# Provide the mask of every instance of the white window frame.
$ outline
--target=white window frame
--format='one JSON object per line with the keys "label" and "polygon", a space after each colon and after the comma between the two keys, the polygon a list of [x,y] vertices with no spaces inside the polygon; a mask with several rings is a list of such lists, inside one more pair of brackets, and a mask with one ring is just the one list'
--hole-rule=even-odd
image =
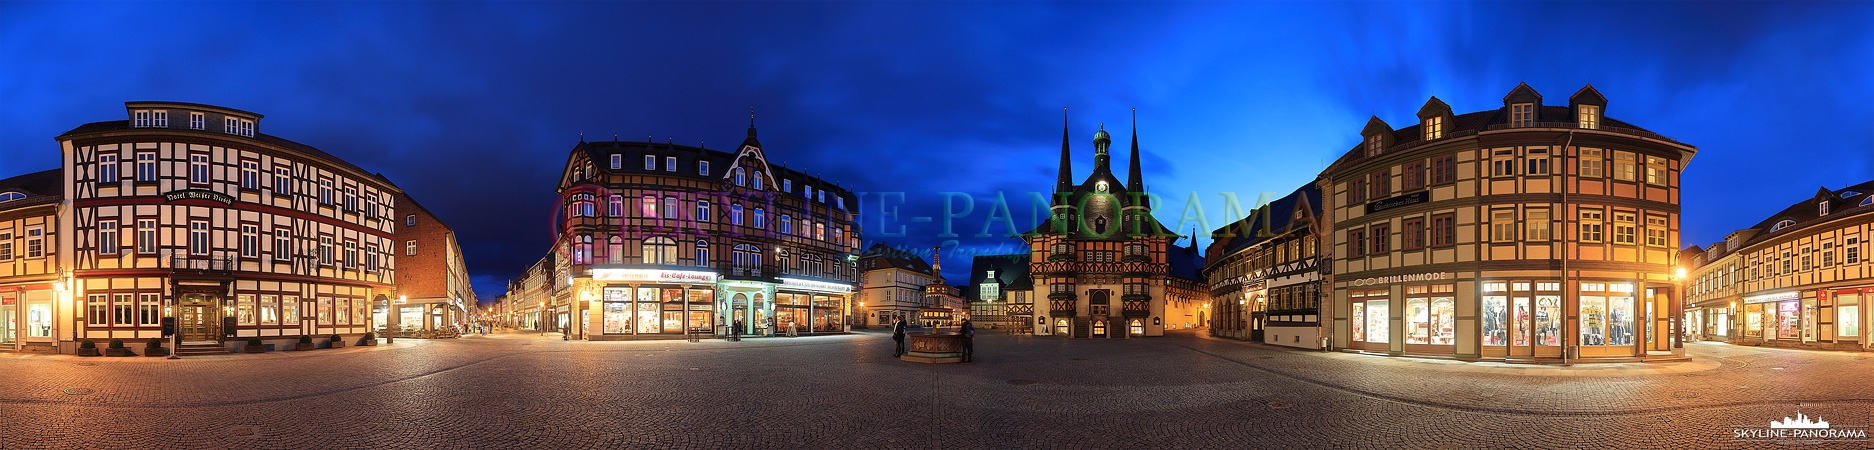
{"label": "white window frame", "polygon": [[406,243],[406,256],[416,256],[417,254],[418,240],[407,240]]}
{"label": "white window frame", "polygon": [[656,166],[656,155],[644,155],[644,170],[655,170]]}
{"label": "white window frame", "polygon": [[119,182],[119,171],[120,167],[119,160],[120,156],[117,152],[112,151],[98,156],[98,175],[101,183],[115,183]]}
{"label": "white window frame", "polygon": [[205,114],[200,112],[190,112],[190,119],[189,128],[196,130],[205,130]]}
{"label": "white window frame", "polygon": [[189,252],[191,255],[204,256],[209,254],[211,245],[210,230],[209,220],[195,219],[190,221],[190,226]]}
{"label": "white window frame", "polygon": [[1600,122],[1599,119],[1599,106],[1595,105],[1584,105],[1578,105],[1578,124],[1580,128],[1587,129],[1599,129]]}
{"label": "white window frame", "polygon": [[243,258],[258,258],[260,254],[259,226],[256,224],[239,224],[240,232],[240,253]]}
{"label": "white window frame", "polygon": [[673,156],[667,156],[665,159],[665,170],[669,172],[677,172],[677,157]]}
{"label": "white window frame", "polygon": [[274,243],[273,256],[276,261],[290,261],[291,255],[291,229],[286,227],[275,226],[273,230]]}
{"label": "white window frame", "polygon": [[208,184],[211,182],[209,156],[207,153],[199,153],[193,152],[188,155],[190,163],[190,171],[189,180],[190,184]]}
{"label": "white window frame", "polygon": [[157,175],[157,153],[154,151],[138,151],[135,156],[136,157],[137,181],[142,182],[152,182],[156,181]]}
{"label": "white window frame", "polygon": [[273,190],[276,195],[292,195],[292,180],[290,167],[276,165],[273,170],[274,174],[274,182]]}
{"label": "white window frame", "polygon": [[152,111],[148,110],[133,110],[133,127],[138,128],[146,128],[151,126],[151,116]]}
{"label": "white window frame", "polygon": [[709,173],[709,161],[703,160],[698,162],[698,174],[700,175],[707,176]]}
{"label": "white window frame", "polygon": [[119,253],[119,245],[121,242],[119,239],[119,223],[117,219],[99,220],[97,229],[99,245],[99,254],[106,255],[115,255]]}
{"label": "white window frame", "polygon": [[167,120],[167,110],[157,110],[152,113],[151,122],[151,127],[164,128],[168,127]]}
{"label": "white window frame", "polygon": [[622,168],[622,154],[614,153],[610,155],[610,168],[616,170]]}

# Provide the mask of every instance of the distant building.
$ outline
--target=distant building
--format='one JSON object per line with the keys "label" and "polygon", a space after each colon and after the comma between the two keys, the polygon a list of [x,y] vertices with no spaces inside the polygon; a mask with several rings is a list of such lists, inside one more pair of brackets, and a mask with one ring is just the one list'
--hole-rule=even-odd
{"label": "distant building", "polygon": [[1867,240],[1874,236],[1874,180],[1838,190],[1820,189],[1811,197],[1802,199],[1746,229],[1739,229],[1707,247],[1690,246],[1680,253],[1688,270],[1684,281],[1688,294],[1686,329],[1698,338],[1739,344],[1835,350],[1866,350],[1874,339],[1867,325],[1872,318],[1866,300],[1874,295],[1874,272],[1866,252]]}
{"label": "distant building", "polygon": [[394,250],[401,253],[400,263],[403,271],[396,284],[394,313],[386,315],[381,313],[377,320],[388,328],[407,332],[425,330],[432,332],[450,330],[471,319],[467,316],[475,307],[475,297],[456,235],[448,225],[405,193],[397,197],[402,212],[401,223],[397,235],[402,244]]}
{"label": "distant building", "polygon": [[60,168],[0,179],[0,351],[26,350],[40,352],[57,352],[59,333],[72,323],[68,320],[62,322],[57,318],[62,311],[69,316],[69,298],[62,295],[69,286],[68,281],[61,278],[59,272],[66,254],[58,250],[57,243],[61,226],[59,210],[64,200],[63,173]]}
{"label": "distant building", "polygon": [[860,273],[860,293],[858,297],[857,322],[870,326],[890,326],[901,318],[913,326],[920,324],[920,309],[933,306],[925,292],[927,286],[941,282],[937,274],[922,257],[904,250],[891,247],[888,243],[881,242],[874,244],[861,253],[858,262]]}
{"label": "distant building", "polygon": [[[973,258],[970,273],[969,284],[962,287],[965,298],[969,303],[971,320],[983,327],[1011,328],[1031,333],[1033,326],[1031,293],[1033,289],[1032,280],[1029,276],[1028,254],[1007,255],[981,255]],[[1013,302],[1030,305],[1022,315],[1012,315],[1010,306]]]}

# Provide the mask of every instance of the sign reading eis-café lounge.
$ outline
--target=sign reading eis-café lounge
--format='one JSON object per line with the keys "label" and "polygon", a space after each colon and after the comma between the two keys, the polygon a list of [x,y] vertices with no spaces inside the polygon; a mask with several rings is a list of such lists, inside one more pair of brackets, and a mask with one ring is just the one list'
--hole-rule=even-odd
{"label": "sign reading eis-caf\u00e9 lounge", "polygon": [[602,281],[629,281],[689,284],[715,283],[718,277],[717,273],[704,271],[662,270],[654,269],[592,269],[593,280]]}

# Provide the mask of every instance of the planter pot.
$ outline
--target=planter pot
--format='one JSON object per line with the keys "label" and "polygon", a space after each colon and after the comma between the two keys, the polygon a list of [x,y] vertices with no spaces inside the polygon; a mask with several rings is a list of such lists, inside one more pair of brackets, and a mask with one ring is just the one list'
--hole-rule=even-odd
{"label": "planter pot", "polygon": [[360,342],[359,346],[377,346],[377,339],[365,339]]}
{"label": "planter pot", "polygon": [[100,356],[99,350],[96,348],[80,348],[76,351],[78,356]]}
{"label": "planter pot", "polygon": [[317,347],[315,343],[295,343],[295,351],[304,351],[316,349]]}
{"label": "planter pot", "polygon": [[248,345],[243,348],[243,353],[262,353],[266,352],[266,347],[263,345],[258,346],[252,345]]}
{"label": "planter pot", "polygon": [[330,348],[342,348],[346,347],[345,341],[341,340],[331,340],[330,343]]}
{"label": "planter pot", "polygon": [[112,357],[116,357],[133,356],[126,348],[107,348],[104,352],[105,356]]}
{"label": "planter pot", "polygon": [[167,356],[168,352],[166,348],[160,347],[155,348],[146,348],[145,352],[142,356],[151,357],[156,357]]}

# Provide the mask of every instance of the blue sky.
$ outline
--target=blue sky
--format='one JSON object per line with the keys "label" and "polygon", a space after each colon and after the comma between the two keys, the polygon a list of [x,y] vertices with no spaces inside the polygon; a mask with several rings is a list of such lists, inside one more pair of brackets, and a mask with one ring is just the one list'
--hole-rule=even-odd
{"label": "blue sky", "polygon": [[[904,192],[903,236],[890,236],[875,193],[862,211],[867,240],[911,248],[946,245],[946,260],[1016,242],[1003,237],[977,238],[995,191],[1013,200],[1052,187],[1064,107],[1068,107],[1077,178],[1092,170],[1092,134],[1103,122],[1115,136],[1115,167],[1124,170],[1130,108],[1137,108],[1146,182],[1166,199],[1156,213],[1183,233],[1196,224],[1177,225],[1193,192],[1201,199],[1208,229],[1225,224],[1221,192],[1232,192],[1249,207],[1261,192],[1285,195],[1354,144],[1369,115],[1405,127],[1428,96],[1436,95],[1460,113],[1499,108],[1503,94],[1525,81],[1556,105],[1589,82],[1609,98],[1608,115],[1700,147],[1684,178],[1685,244],[1708,244],[1814,193],[1874,179],[1874,82],[1874,3],[1654,2],[1633,3],[1173,2],[386,2],[0,2],[0,178],[57,167],[56,135],[87,122],[123,119],[122,101],[165,100],[214,104],[266,114],[261,131],[320,148],[391,178],[458,230],[479,295],[490,298],[546,251],[554,176],[582,132],[587,139],[654,139],[721,149],[740,141],[752,105],[770,158],[865,192]],[[978,196],[974,213],[953,223],[958,238],[941,237],[944,191]],[[1023,199],[1011,207],[1023,228],[1029,225]],[[964,265],[952,263],[946,274],[960,279]]]}

